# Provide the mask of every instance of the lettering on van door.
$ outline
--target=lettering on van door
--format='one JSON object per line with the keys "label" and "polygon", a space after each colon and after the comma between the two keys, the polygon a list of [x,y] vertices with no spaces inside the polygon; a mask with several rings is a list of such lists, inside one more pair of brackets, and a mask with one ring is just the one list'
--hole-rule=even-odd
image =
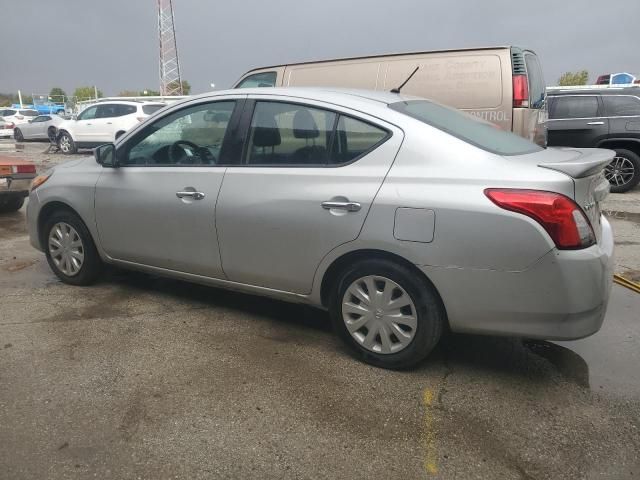
{"label": "lettering on van door", "polygon": [[499,110],[474,110],[476,111],[465,110],[465,112],[476,117],[492,123],[505,122],[511,122],[511,117],[507,111]]}

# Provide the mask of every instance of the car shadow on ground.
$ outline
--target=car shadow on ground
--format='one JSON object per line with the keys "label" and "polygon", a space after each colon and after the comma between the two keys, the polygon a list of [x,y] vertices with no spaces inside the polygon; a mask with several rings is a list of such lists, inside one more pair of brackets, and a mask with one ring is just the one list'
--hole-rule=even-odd
{"label": "car shadow on ground", "polygon": [[[444,336],[439,345],[426,360],[411,370],[415,372],[432,367],[434,362],[443,362],[450,368],[472,369],[485,371],[490,374],[499,373],[541,380],[548,379],[550,370],[557,371],[569,381],[585,388],[589,388],[589,369],[587,363],[577,354],[569,349],[547,341],[505,337],[456,334],[449,333]],[[241,314],[256,315],[267,319],[277,325],[292,325],[306,327],[322,334],[333,335],[328,312],[309,306],[289,303],[277,300],[169,279],[138,272],[110,269],[104,281],[128,289],[139,290],[173,298],[181,302],[188,301],[215,308],[222,308],[234,310]],[[348,348],[340,343],[339,349],[346,355],[352,354]]]}

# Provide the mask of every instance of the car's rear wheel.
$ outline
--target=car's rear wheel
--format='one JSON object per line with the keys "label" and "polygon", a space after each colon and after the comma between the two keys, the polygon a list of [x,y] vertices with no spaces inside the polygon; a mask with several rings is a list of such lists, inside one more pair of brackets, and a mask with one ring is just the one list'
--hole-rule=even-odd
{"label": "car's rear wheel", "polygon": [[63,282],[75,285],[88,285],[94,282],[102,271],[103,265],[87,227],[77,215],[68,211],[61,211],[55,213],[45,221],[43,238],[47,261],[54,272]]}
{"label": "car's rear wheel", "polygon": [[356,263],[342,273],[332,293],[329,307],[334,328],[357,356],[366,362],[380,367],[396,369],[409,367],[423,360],[438,343],[445,323],[445,316],[438,295],[430,284],[406,266],[383,259],[372,259]]}
{"label": "car's rear wheel", "polygon": [[605,167],[604,173],[611,186],[611,192],[616,193],[624,193],[635,187],[640,181],[640,157],[632,151],[624,149],[616,149],[616,155],[611,163]]}
{"label": "car's rear wheel", "polygon": [[61,151],[66,154],[72,154],[77,152],[77,148],[73,139],[69,133],[65,131],[60,134],[58,138],[58,146]]}
{"label": "car's rear wheel", "polygon": [[23,142],[24,141],[24,137],[20,129],[19,128],[15,128],[14,131],[14,139],[19,142]]}
{"label": "car's rear wheel", "polygon": [[6,197],[0,196],[0,213],[5,213],[18,211],[23,206],[24,202],[24,197],[12,196],[8,196]]}

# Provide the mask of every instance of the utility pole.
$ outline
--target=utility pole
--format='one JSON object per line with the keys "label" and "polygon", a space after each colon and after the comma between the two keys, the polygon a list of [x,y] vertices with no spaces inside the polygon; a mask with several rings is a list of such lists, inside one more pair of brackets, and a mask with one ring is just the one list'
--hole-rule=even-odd
{"label": "utility pole", "polygon": [[160,72],[160,91],[162,96],[179,95],[183,94],[175,32],[172,0],[157,0],[158,10],[159,55],[160,54],[159,68]]}

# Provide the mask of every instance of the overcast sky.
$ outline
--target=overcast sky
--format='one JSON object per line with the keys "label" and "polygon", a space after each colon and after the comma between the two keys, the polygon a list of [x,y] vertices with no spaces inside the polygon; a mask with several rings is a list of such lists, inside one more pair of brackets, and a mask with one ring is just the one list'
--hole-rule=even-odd
{"label": "overcast sky", "polygon": [[[539,54],[548,84],[554,84],[561,73],[568,70],[588,69],[592,82],[598,74],[622,71],[640,73],[640,0],[618,0],[611,2],[584,0],[535,0],[527,2],[510,0],[396,0],[381,2],[370,0],[243,0],[174,0],[176,31],[183,78],[192,84],[194,93],[208,91],[212,82],[219,88],[229,87],[242,73],[254,67],[291,62],[396,52],[494,45],[517,45],[532,48]],[[48,93],[52,86],[61,86],[70,94],[76,86],[96,84],[107,96],[123,90],[159,89],[156,0],[0,0],[0,23],[2,27],[2,46],[0,50],[0,92]]]}

